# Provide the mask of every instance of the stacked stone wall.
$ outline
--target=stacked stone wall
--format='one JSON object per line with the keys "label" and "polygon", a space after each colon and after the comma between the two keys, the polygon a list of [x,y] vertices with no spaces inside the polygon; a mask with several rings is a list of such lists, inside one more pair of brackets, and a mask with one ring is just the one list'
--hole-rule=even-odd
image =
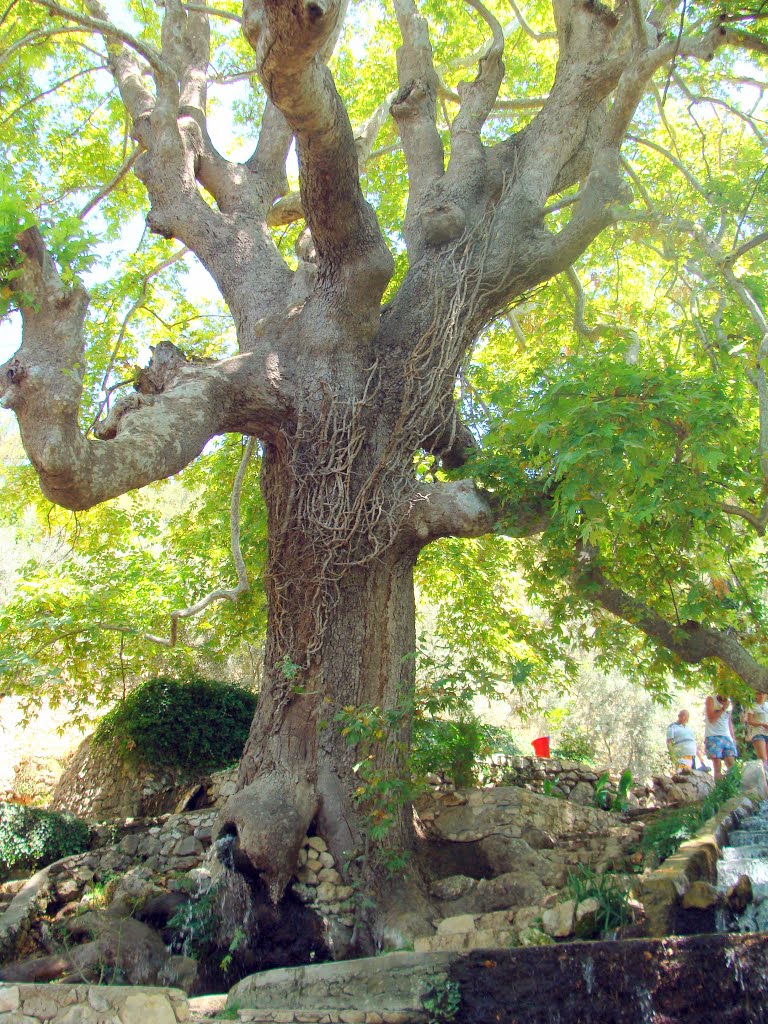
{"label": "stacked stone wall", "polygon": [[[583,763],[560,758],[544,758],[529,756],[495,755],[486,772],[492,784],[517,787],[566,799],[585,806],[597,806],[597,787],[609,803],[618,795],[619,776],[604,769],[591,767]],[[653,808],[686,803],[702,799],[708,794],[713,784],[711,773],[697,771],[686,775],[656,775],[644,780],[634,780],[627,796],[627,807],[632,808]]]}
{"label": "stacked stone wall", "polygon": [[172,810],[183,792],[190,786],[189,776],[178,770],[141,765],[125,765],[110,746],[96,745],[90,736],[81,744],[70,760],[55,789],[50,806],[53,810],[68,811],[85,820],[98,821],[117,820],[133,817],[144,817]]}
{"label": "stacked stone wall", "polygon": [[6,985],[0,984],[0,1020],[5,1024],[119,1024],[180,1024],[190,1019],[189,1004],[184,993],[179,990],[128,986],[49,985],[44,986],[32,984]]}

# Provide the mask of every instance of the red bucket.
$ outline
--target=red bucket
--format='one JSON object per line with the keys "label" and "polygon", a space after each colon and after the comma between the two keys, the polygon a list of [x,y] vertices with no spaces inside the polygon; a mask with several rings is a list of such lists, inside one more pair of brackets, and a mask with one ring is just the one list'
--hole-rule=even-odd
{"label": "red bucket", "polygon": [[537,738],[531,741],[536,757],[549,758],[550,754],[549,737],[546,736]]}

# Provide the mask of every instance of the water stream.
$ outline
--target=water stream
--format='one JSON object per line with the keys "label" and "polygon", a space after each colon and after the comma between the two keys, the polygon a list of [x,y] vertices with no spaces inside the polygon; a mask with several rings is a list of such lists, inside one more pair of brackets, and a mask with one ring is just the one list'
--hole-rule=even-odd
{"label": "water stream", "polygon": [[225,835],[215,841],[205,863],[191,875],[195,885],[187,902],[181,905],[168,926],[172,934],[168,951],[194,957],[198,964],[196,993],[224,991],[244,976],[274,967],[295,966],[330,959],[330,951],[324,935],[322,920],[289,892],[278,905],[271,904],[265,885],[246,863],[238,863],[235,835]]}
{"label": "water stream", "polygon": [[717,887],[725,893],[744,875],[748,876],[752,885],[752,900],[741,914],[726,909],[718,913],[718,930],[743,933],[768,931],[768,801],[763,801],[754,816],[741,822],[738,828],[730,833],[727,844],[722,851],[722,857],[718,864]]}

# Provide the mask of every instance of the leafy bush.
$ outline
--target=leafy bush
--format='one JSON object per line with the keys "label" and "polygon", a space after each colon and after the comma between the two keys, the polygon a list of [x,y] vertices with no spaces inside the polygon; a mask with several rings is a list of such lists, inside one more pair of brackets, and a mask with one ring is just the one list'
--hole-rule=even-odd
{"label": "leafy bush", "polygon": [[652,853],[659,863],[672,855],[682,843],[693,836],[701,823],[698,806],[690,805],[663,812],[655,819],[647,824],[641,840],[640,847],[645,854]]}
{"label": "leafy bush", "polygon": [[422,998],[422,1006],[426,1012],[429,1024],[451,1024],[456,1020],[461,1004],[461,994],[458,982],[448,979],[435,979],[433,985]]}
{"label": "leafy bush", "polygon": [[590,765],[594,764],[596,756],[596,749],[593,741],[586,732],[577,725],[572,725],[563,730],[556,744],[551,751],[553,757],[565,759]]}
{"label": "leafy bush", "polygon": [[476,717],[468,715],[458,720],[435,718],[418,718],[414,721],[412,750],[410,762],[413,772],[418,775],[429,772],[442,773],[449,777],[459,786],[469,786],[475,782],[482,766],[482,762],[493,753],[519,753],[519,749],[513,737],[506,730],[484,724]]}
{"label": "leafy bush", "polygon": [[700,805],[700,819],[702,823],[710,819],[724,803],[741,792],[741,783],[743,771],[743,765],[737,761],[726,774],[720,777],[712,790]]}
{"label": "leafy bush", "polygon": [[94,735],[95,742],[102,745],[113,744],[122,759],[180,768],[191,772],[212,771],[235,763],[242,753],[256,705],[256,695],[251,691],[235,685],[197,678],[181,680],[159,676],[149,680],[134,690],[102,719]]}
{"label": "leafy bush", "polygon": [[626,768],[619,778],[616,795],[612,796],[610,789],[610,777],[608,772],[604,773],[594,782],[594,805],[600,809],[621,812],[627,808],[629,790],[633,780],[631,772]]}
{"label": "leafy bush", "polygon": [[5,880],[13,874],[35,870],[63,857],[83,852],[88,848],[90,840],[90,829],[87,824],[68,813],[53,812],[17,804],[0,803],[0,880]]}
{"label": "leafy bush", "polygon": [[720,778],[710,793],[702,802],[670,810],[646,825],[640,844],[641,850],[646,854],[651,853],[660,862],[672,855],[683,842],[693,837],[703,823],[710,819],[724,803],[740,792],[742,766],[736,762],[727,774]]}
{"label": "leafy bush", "polygon": [[615,875],[607,872],[600,874],[585,864],[579,864],[574,872],[569,870],[566,881],[566,887],[568,894],[577,904],[589,898],[595,898],[599,905],[594,918],[594,930],[589,933],[579,934],[580,938],[592,938],[617,929],[631,920],[631,910],[629,904],[629,892]]}

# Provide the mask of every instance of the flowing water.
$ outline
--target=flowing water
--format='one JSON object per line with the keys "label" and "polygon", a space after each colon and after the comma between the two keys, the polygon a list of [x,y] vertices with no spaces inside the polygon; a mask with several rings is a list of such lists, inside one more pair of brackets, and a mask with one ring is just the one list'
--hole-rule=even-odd
{"label": "flowing water", "polygon": [[188,901],[180,906],[169,925],[172,936],[169,948],[171,952],[194,957],[198,964],[196,993],[224,991],[244,976],[274,967],[294,966],[327,960],[330,955],[321,919],[289,892],[277,906],[271,904],[265,885],[247,864],[238,861],[235,835],[225,835],[215,841],[204,865],[191,874],[197,886]]}
{"label": "flowing water", "polygon": [[725,892],[738,882],[743,875],[749,876],[752,886],[752,900],[743,912],[735,913],[725,910],[720,913],[718,921],[719,930],[734,932],[768,932],[768,801],[764,801],[754,816],[741,822],[738,828],[731,832],[718,865],[717,882],[718,888]]}

